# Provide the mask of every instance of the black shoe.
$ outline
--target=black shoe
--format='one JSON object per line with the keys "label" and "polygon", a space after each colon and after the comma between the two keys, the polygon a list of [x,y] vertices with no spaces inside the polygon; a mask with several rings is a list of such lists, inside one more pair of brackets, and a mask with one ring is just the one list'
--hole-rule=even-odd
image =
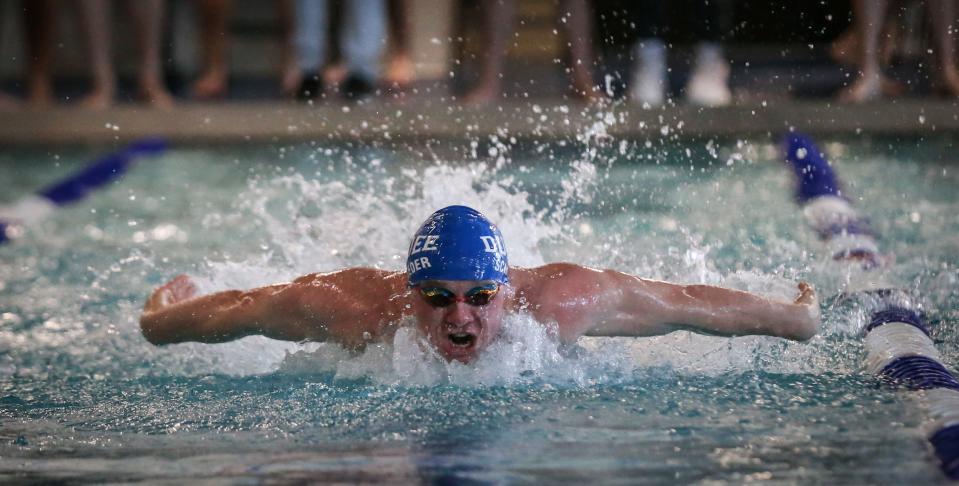
{"label": "black shoe", "polygon": [[347,99],[353,101],[360,101],[371,96],[375,90],[374,85],[365,78],[351,73],[343,83],[341,89],[342,95]]}
{"label": "black shoe", "polygon": [[323,84],[319,75],[313,72],[308,72],[303,75],[302,80],[296,92],[296,98],[300,101],[307,101],[319,98],[323,92]]}

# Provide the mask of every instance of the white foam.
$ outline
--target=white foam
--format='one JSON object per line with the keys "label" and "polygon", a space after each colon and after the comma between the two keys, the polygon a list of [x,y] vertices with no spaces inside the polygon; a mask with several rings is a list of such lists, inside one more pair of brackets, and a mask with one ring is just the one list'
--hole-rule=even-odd
{"label": "white foam", "polygon": [[369,378],[379,383],[424,386],[451,384],[466,386],[504,385],[535,381],[554,383],[582,385],[605,380],[611,368],[621,372],[629,372],[635,367],[625,356],[623,347],[619,356],[608,346],[602,354],[575,353],[577,348],[561,345],[551,329],[534,321],[529,315],[509,315],[504,322],[501,336],[473,362],[465,364],[456,361],[448,362],[438,355],[422,334],[409,321],[398,329],[392,342],[376,344],[359,353],[351,354],[336,346],[326,345],[315,350],[293,353],[282,363],[281,370],[291,373],[332,373],[336,379],[354,379]]}
{"label": "white foam", "polygon": [[28,226],[34,225],[46,218],[54,212],[56,208],[55,204],[47,198],[36,195],[29,195],[8,206],[0,206],[0,221],[7,222],[14,222]]}

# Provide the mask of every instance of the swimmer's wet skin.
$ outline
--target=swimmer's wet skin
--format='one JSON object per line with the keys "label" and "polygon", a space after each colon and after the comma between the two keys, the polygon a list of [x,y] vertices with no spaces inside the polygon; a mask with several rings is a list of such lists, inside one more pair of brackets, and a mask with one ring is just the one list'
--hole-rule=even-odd
{"label": "swimmer's wet skin", "polygon": [[730,336],[760,334],[805,341],[816,333],[819,323],[819,304],[812,286],[799,282],[799,295],[791,302],[770,299],[741,291],[706,285],[683,285],[644,279],[612,270],[598,270],[567,263],[555,263],[533,268],[509,267],[505,242],[498,228],[479,212],[464,206],[450,206],[434,212],[417,231],[409,246],[406,273],[367,268],[351,268],[329,273],[304,275],[294,281],[245,291],[235,290],[200,296],[190,278],[182,275],[155,290],[147,300],[140,322],[143,335],[155,345],[190,341],[216,343],[256,334],[289,341],[331,341],[357,350],[372,341],[390,339],[403,319],[412,315],[419,330],[442,357],[468,363],[499,337],[505,314],[524,312],[556,331],[561,342],[572,342],[582,335],[615,336],[655,336],[683,329],[709,334]]}

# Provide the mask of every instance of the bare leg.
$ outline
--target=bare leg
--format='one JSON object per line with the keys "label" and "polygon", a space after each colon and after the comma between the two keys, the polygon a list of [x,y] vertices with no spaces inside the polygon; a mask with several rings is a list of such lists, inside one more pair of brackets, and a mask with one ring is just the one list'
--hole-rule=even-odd
{"label": "bare leg", "polygon": [[593,80],[593,62],[592,21],[593,15],[588,0],[565,0],[561,3],[560,22],[564,30],[568,41],[570,52],[570,67],[571,85],[575,96],[585,99],[598,99],[600,94],[596,92]]}
{"label": "bare leg", "polygon": [[[839,64],[852,67],[858,67],[860,63],[861,45],[862,34],[857,24],[853,24],[838,36],[831,44],[829,50],[830,57]],[[880,66],[889,66],[896,49],[896,44],[900,37],[899,27],[895,18],[887,19],[884,25],[879,47],[880,57]]]}
{"label": "bare leg", "polygon": [[204,69],[202,74],[192,87],[193,96],[199,99],[209,99],[223,96],[227,91],[228,73],[227,51],[228,47],[228,19],[231,12],[232,0],[203,0],[198,3],[201,27],[200,35]]}
{"label": "bare leg", "polygon": [[80,9],[80,17],[91,68],[92,84],[92,90],[81,102],[81,107],[100,110],[108,107],[112,104],[116,89],[116,84],[110,52],[111,33],[109,27],[110,2],[106,0],[80,0],[78,4]]}
{"label": "bare leg", "polygon": [[959,97],[959,72],[957,72],[956,55],[956,34],[950,34],[950,25],[956,17],[955,0],[928,0],[927,4],[938,63],[937,70],[937,75],[946,93],[953,97]]}
{"label": "bare leg", "polygon": [[276,4],[277,14],[281,28],[280,57],[281,61],[281,89],[284,94],[288,96],[294,96],[299,85],[303,75],[298,66],[296,61],[294,41],[294,18],[295,12],[292,0],[278,0]]}
{"label": "bare leg", "polygon": [[23,2],[25,28],[28,40],[27,73],[28,92],[27,99],[32,106],[43,107],[50,105],[53,101],[53,94],[50,69],[53,54],[52,47],[52,39],[54,27],[53,3],[49,0]]}
{"label": "bare leg", "polygon": [[409,49],[409,37],[410,33],[409,18],[409,8],[407,0],[389,0],[388,5],[388,18],[391,44],[389,52],[385,80],[388,87],[402,88],[410,84],[414,75],[414,68]]}
{"label": "bare leg", "polygon": [[886,12],[887,0],[854,0],[854,11],[856,28],[863,36],[860,42],[860,69],[859,78],[851,85],[841,92],[839,98],[841,102],[852,103],[859,103],[877,98],[881,95],[882,75],[879,63],[879,40],[882,30],[883,19]]}
{"label": "bare leg", "polygon": [[164,4],[164,0],[129,0],[128,4],[137,33],[137,42],[140,53],[140,63],[138,77],[139,97],[152,106],[165,109],[171,108],[174,100],[165,87],[162,77],[161,56],[161,29]]}
{"label": "bare leg", "polygon": [[485,0],[483,4],[483,32],[486,47],[482,54],[480,79],[477,85],[464,96],[464,101],[468,103],[482,103],[494,101],[501,93],[501,83],[503,62],[506,51],[506,40],[512,29],[513,21],[515,17],[515,0]]}

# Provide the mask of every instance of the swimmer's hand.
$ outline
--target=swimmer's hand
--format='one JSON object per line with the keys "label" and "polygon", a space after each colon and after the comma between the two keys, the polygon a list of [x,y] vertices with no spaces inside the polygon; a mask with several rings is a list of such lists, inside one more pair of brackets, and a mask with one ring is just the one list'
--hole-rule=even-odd
{"label": "swimmer's hand", "polygon": [[795,299],[794,303],[816,307],[818,310],[818,299],[814,289],[811,285],[801,280],[798,284],[798,288],[800,292],[799,296]]}
{"label": "swimmer's hand", "polygon": [[794,333],[798,339],[803,340],[809,339],[817,333],[820,322],[820,308],[817,295],[813,287],[806,282],[802,281],[798,283],[799,294],[793,303],[804,307],[805,312],[801,313],[794,325],[795,326]]}
{"label": "swimmer's hand", "polygon": [[144,307],[144,313],[154,312],[171,305],[188,300],[196,296],[198,292],[198,288],[189,276],[185,275],[179,275],[170,281],[154,290],[150,297],[148,298]]}

